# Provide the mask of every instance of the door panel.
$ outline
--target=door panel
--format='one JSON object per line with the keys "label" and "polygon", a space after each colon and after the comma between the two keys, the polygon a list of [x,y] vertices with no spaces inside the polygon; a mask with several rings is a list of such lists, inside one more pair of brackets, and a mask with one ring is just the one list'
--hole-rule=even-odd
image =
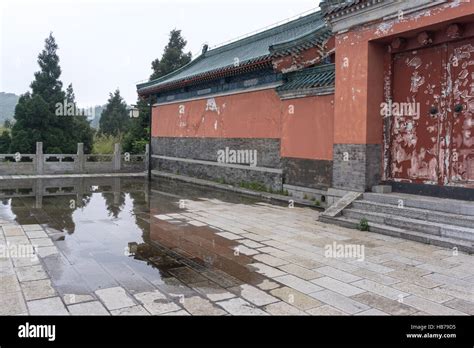
{"label": "door panel", "polygon": [[474,39],[469,39],[454,43],[448,45],[448,64],[447,68],[448,86],[448,115],[447,122],[449,130],[450,149],[449,176],[446,181],[447,184],[466,184],[464,185],[474,184],[474,71]]}
{"label": "door panel", "polygon": [[440,124],[445,112],[443,107],[445,99],[442,94],[445,77],[445,60],[447,49],[446,45],[398,54],[393,57],[392,103],[392,117],[390,137],[390,175],[392,180],[431,184],[440,184],[441,174],[439,165],[440,149]]}

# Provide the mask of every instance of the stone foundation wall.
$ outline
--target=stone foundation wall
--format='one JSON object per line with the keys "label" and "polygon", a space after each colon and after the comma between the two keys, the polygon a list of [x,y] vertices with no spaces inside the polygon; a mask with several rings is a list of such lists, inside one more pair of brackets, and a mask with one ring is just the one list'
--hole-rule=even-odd
{"label": "stone foundation wall", "polygon": [[335,144],[333,148],[334,157],[333,166],[333,188],[360,191],[364,191],[369,189],[373,186],[379,184],[381,180],[382,166],[382,146],[379,144]]}
{"label": "stone foundation wall", "polygon": [[294,158],[283,158],[282,160],[284,171],[284,178],[285,184],[316,189],[326,189],[330,187],[332,182],[332,161],[324,160],[317,160]]}

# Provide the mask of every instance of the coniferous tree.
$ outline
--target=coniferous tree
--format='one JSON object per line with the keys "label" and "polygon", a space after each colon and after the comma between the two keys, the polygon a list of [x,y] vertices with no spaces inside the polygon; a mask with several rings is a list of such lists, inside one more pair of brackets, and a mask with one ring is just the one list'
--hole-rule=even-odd
{"label": "coniferous tree", "polygon": [[59,79],[61,74],[57,52],[58,46],[52,34],[45,41],[45,47],[38,57],[39,71],[34,74],[35,78],[30,85],[31,91],[21,96],[15,110],[15,123],[12,128],[12,138],[10,152],[35,153],[35,142],[43,142],[44,153],[75,153],[77,148],[77,142],[87,142],[75,136],[76,131],[74,118],[57,111],[58,107],[64,104],[66,95],[62,89],[62,83]]}
{"label": "coniferous tree", "polygon": [[3,131],[1,135],[0,136],[0,153],[3,154],[7,154],[9,151],[11,140],[10,135],[8,131]]}
{"label": "coniferous tree", "polygon": [[152,68],[153,72],[151,76],[150,75],[150,80],[156,79],[165,75],[166,75],[187,64],[191,61],[192,56],[191,52],[186,53],[182,52],[188,42],[181,36],[181,30],[173,29],[170,33],[169,37],[169,41],[167,45],[164,50],[161,60],[157,58],[152,63]]}
{"label": "coniferous tree", "polygon": [[107,105],[102,113],[101,118],[99,124],[101,133],[104,134],[116,136],[124,133],[128,130],[130,122],[127,107],[127,105],[121,96],[118,88],[114,93],[110,93]]}
{"label": "coniferous tree", "polygon": [[[187,42],[181,35],[181,30],[174,29],[170,32],[169,41],[163,52],[161,59],[155,59],[152,63],[152,73],[149,80],[156,79],[166,75],[187,64],[191,61],[191,52],[183,53]],[[137,107],[139,110],[139,117],[136,119],[132,119],[130,129],[124,137],[123,145],[124,151],[135,153],[143,153],[149,140],[149,121],[150,117],[149,100],[143,100],[139,98],[137,101]]]}
{"label": "coniferous tree", "polygon": [[[73,122],[74,130],[74,138],[76,143],[84,143],[84,153],[91,153],[93,145],[93,140],[94,132],[86,115],[79,114],[79,115],[74,116]],[[76,103],[75,96],[72,84],[69,84],[66,90],[66,99],[68,103],[74,105],[74,109],[78,110]]]}

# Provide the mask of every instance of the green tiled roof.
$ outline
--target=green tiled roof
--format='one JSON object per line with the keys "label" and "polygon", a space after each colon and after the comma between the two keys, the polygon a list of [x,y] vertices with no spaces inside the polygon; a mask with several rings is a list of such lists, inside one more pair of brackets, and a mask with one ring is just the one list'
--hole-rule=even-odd
{"label": "green tiled roof", "polygon": [[287,82],[277,88],[277,92],[284,92],[300,90],[306,90],[320,88],[326,88],[334,86],[335,76],[335,64],[325,64],[327,65],[322,65],[287,74]]}
{"label": "green tiled roof", "polygon": [[361,3],[366,2],[365,0],[324,0],[320,3],[320,7],[324,10],[322,10],[325,16],[329,15],[348,8]]}
{"label": "green tiled roof", "polygon": [[137,85],[138,94],[146,94],[153,91],[175,87],[185,84],[189,81],[205,77],[222,71],[231,70],[235,67],[236,58],[238,59],[239,67],[243,67],[269,59],[271,56],[270,46],[275,46],[281,44],[287,44],[296,39],[303,38],[314,33],[320,32],[327,36],[327,27],[320,11],[318,11],[289,22],[234,42],[208,51],[202,54],[185,66],[165,76],[158,79]]}
{"label": "green tiled roof", "polygon": [[308,33],[301,36],[288,41],[275,44],[269,47],[272,54],[272,56],[281,56],[286,55],[292,53],[297,53],[305,49],[313,47],[320,47],[332,36],[332,32],[326,25],[322,25],[319,29],[314,32]]}

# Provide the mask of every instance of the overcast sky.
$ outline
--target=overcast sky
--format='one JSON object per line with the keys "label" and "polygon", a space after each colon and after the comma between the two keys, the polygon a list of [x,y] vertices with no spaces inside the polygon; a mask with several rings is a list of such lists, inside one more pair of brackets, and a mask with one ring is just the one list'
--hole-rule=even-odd
{"label": "overcast sky", "polygon": [[44,40],[52,30],[59,47],[59,55],[64,87],[73,82],[77,101],[81,107],[105,104],[110,92],[118,87],[128,104],[136,102],[135,84],[149,77],[151,70],[151,61],[161,56],[170,31],[175,28],[180,29],[188,43],[187,50],[192,52],[195,59],[204,43],[208,43],[211,47],[317,8],[320,1],[313,0],[127,0],[0,0],[0,91],[21,94],[28,91],[34,72],[38,70],[37,57],[44,45]]}

